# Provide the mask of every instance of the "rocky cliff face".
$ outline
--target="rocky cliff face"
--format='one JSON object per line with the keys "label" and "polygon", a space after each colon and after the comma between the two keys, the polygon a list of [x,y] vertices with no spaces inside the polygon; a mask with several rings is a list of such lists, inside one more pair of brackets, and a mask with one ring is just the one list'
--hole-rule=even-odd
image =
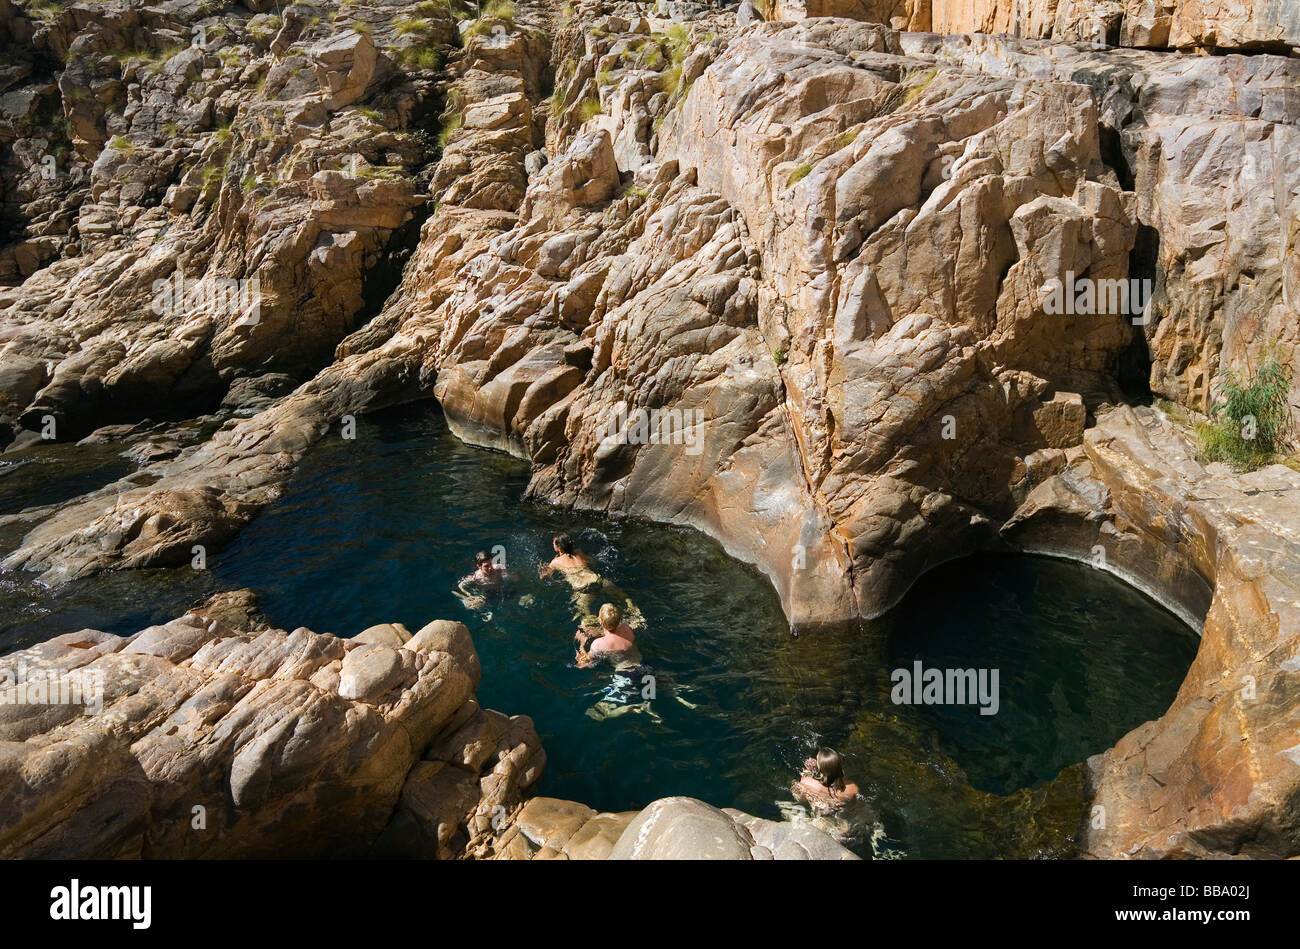
{"label": "rocky cliff face", "polygon": [[1282,0],[775,0],[771,7],[777,19],[838,16],[890,24],[894,29],[952,34],[1007,34],[1017,37],[1154,49],[1271,51],[1287,55],[1300,46],[1300,10]]}
{"label": "rocky cliff face", "polygon": [[[1215,373],[1272,347],[1293,361],[1297,338],[1300,61],[1292,56],[1300,23],[1282,3],[871,2],[774,5],[764,23],[749,5],[661,19],[636,4],[520,5],[458,22],[447,5],[366,2],[325,10],[127,4],[36,10],[0,0],[0,21],[18,55],[4,78],[5,200],[21,224],[0,261],[0,415],[24,446],[52,420],[58,438],[156,413],[163,398],[183,415],[248,405],[206,440],[85,497],[11,517],[27,534],[4,563],[55,581],[101,569],[188,562],[194,544],[219,547],[276,495],[303,452],[359,411],[433,395],[460,436],[531,459],[533,496],[557,503],[696,526],[771,577],[793,626],[813,628],[880,614],[930,565],[989,546],[1037,546],[1079,556],[1107,523],[1128,545],[1112,564],[1207,625],[1207,644],[1253,629],[1245,653],[1211,646],[1225,676],[1266,650],[1284,696],[1289,578],[1276,588],[1236,566],[1247,537],[1201,509],[1207,492],[1246,491],[1219,471],[1173,479],[1144,476],[1148,447],[1097,422],[1123,402],[1153,393],[1192,411],[1207,408]],[[1206,736],[1179,784],[1185,794],[1262,753],[1277,765],[1266,794],[1241,796],[1274,831],[1263,851],[1295,852],[1293,764],[1250,727],[1244,749],[1217,741],[1207,666],[1198,658],[1177,730]],[[1097,852],[1148,853],[1174,816],[1142,788],[1161,743],[1127,738],[1100,768],[1098,798],[1129,814]],[[1049,287],[1070,279],[1151,282],[1142,318],[1113,304],[1061,313]],[[180,276],[257,282],[259,306],[154,305],[157,283]],[[1252,834],[1209,836],[1187,829],[1206,850],[1242,847]],[[1279,544],[1272,576],[1295,578],[1290,545]],[[1285,516],[1234,520],[1276,538]],[[1244,586],[1255,591],[1249,620],[1230,610]],[[1203,821],[1217,827],[1239,805],[1235,797]]]}

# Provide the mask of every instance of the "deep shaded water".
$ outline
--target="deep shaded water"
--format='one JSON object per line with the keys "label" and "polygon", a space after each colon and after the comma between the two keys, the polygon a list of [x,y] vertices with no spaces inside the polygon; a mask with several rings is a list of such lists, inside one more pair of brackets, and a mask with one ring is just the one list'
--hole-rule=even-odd
{"label": "deep shaded water", "polygon": [[[613,810],[633,809],[667,794],[683,794],[777,818],[799,763],[822,742],[839,748],[878,817],[876,848],[889,855],[914,857],[1069,856],[1086,807],[1076,764],[1167,708],[1195,652],[1197,640],[1178,620],[1129,587],[1088,567],[1031,557],[984,557],[955,562],[926,575],[892,614],[861,629],[792,639],[768,581],[692,531],[577,515],[522,501],[528,466],[505,455],[467,447],[451,436],[437,411],[424,406],[363,418],[355,441],[331,440],[309,455],[284,498],[261,515],[228,550],[209,558],[210,573],[181,570],[108,575],[46,591],[22,577],[0,576],[0,649],[88,626],[126,634],[174,615],[211,588],[252,587],[273,623],[350,636],[377,622],[401,621],[414,631],[432,618],[462,619],[473,632],[484,670],[478,698],[485,707],[533,716],[550,758],[538,792]],[[597,722],[587,715],[610,673],[572,667],[572,620],[566,587],[537,579],[536,568],[558,530],[567,530],[636,601],[650,624],[638,642],[659,677],[651,710]],[[890,671],[920,659],[926,667],[999,669],[999,712],[983,717],[975,706],[907,706],[892,703]],[[518,579],[511,596],[491,606],[490,616],[469,611],[450,592],[478,549],[500,546]],[[861,831],[854,847],[867,853],[869,831]]]}

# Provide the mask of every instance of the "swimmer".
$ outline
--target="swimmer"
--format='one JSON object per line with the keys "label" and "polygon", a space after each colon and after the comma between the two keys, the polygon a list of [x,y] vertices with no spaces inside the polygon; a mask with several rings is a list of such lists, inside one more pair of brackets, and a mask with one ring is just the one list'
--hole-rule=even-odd
{"label": "swimmer", "polygon": [[575,663],[580,669],[594,666],[603,659],[612,662],[617,670],[631,669],[641,665],[641,656],[635,644],[635,633],[632,627],[623,621],[623,614],[613,603],[605,603],[600,608],[598,615],[599,626],[595,628],[584,626],[577,631],[574,638],[577,649]]}
{"label": "swimmer", "polygon": [[501,591],[509,578],[505,567],[496,565],[486,551],[479,551],[475,556],[476,567],[474,572],[462,578],[453,592],[468,609],[475,610],[483,609],[487,602],[487,596]]}
{"label": "swimmer", "polygon": [[577,549],[568,533],[559,533],[553,539],[553,548],[556,555],[550,562],[538,565],[539,578],[547,579],[559,573],[571,587],[574,618],[583,626],[596,628],[598,620],[593,611],[598,597],[621,601],[629,627],[645,629],[646,621],[640,610],[625,592],[593,569],[593,559]]}
{"label": "swimmer", "polygon": [[539,577],[545,580],[557,572],[568,574],[572,572],[589,569],[590,559],[587,555],[577,550],[570,536],[566,533],[561,533],[554,536],[553,541],[553,549],[556,555],[549,563],[539,565]]}
{"label": "swimmer", "polygon": [[579,668],[590,668],[604,659],[614,663],[615,670],[610,683],[601,693],[601,698],[586,714],[597,721],[632,712],[644,713],[657,723],[661,721],[648,700],[646,685],[654,680],[654,671],[642,662],[640,653],[635,644],[635,630],[623,620],[622,612],[614,604],[606,603],[600,608],[597,628],[581,627],[574,636],[577,652],[575,662]]}
{"label": "swimmer", "polygon": [[849,801],[857,797],[859,792],[858,785],[846,781],[843,774],[843,763],[840,755],[831,749],[822,747],[818,751],[816,757],[806,759],[800,779],[790,790],[796,799],[806,802],[816,811],[828,812],[837,810]]}

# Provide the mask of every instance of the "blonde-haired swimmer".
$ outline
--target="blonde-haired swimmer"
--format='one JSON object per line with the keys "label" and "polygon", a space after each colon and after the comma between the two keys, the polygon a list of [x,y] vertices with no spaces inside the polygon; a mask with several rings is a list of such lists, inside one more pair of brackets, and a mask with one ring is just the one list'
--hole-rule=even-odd
{"label": "blonde-haired swimmer", "polygon": [[607,659],[614,663],[616,669],[634,667],[641,664],[641,656],[635,644],[635,632],[623,619],[622,611],[612,603],[605,603],[600,608],[598,615],[599,628],[593,629],[586,627],[579,629],[575,635],[577,650],[575,662],[580,667],[591,667],[602,659]]}

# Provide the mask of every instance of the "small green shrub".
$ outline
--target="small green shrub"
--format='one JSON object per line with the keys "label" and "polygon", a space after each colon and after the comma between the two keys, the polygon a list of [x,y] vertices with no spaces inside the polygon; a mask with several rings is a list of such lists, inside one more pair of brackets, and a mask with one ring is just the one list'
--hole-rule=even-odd
{"label": "small green shrub", "polygon": [[672,64],[661,73],[661,86],[664,92],[671,96],[675,94],[681,86],[681,80],[682,68],[680,64]]}
{"label": "small green shrub", "polygon": [[404,64],[413,69],[426,70],[435,70],[440,69],[443,63],[442,56],[438,49],[431,47],[423,46],[421,47],[408,47],[402,50],[401,57]]}
{"label": "small green shrub", "polygon": [[795,168],[788,178],[788,186],[792,186],[809,175],[812,170],[812,164],[804,163]]}
{"label": "small green shrub", "polygon": [[1271,462],[1278,453],[1285,450],[1292,428],[1289,401],[1291,369],[1279,362],[1275,354],[1270,354],[1259,368],[1248,374],[1234,370],[1224,370],[1217,385],[1220,399],[1209,411],[1209,420],[1196,426],[1202,457],[1208,461],[1223,461],[1239,471],[1253,470]]}
{"label": "small green shrub", "polygon": [[784,365],[788,359],[788,351],[784,348],[779,348],[773,351],[773,358],[776,365],[779,366]]}

